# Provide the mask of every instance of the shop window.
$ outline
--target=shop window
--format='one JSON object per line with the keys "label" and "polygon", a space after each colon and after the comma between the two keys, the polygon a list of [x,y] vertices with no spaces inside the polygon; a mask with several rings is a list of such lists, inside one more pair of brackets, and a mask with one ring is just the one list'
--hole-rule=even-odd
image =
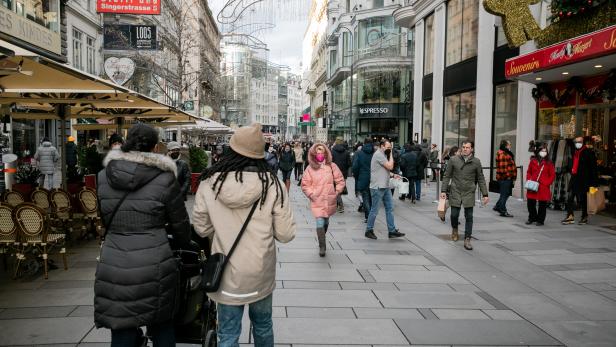
{"label": "shop window", "polygon": [[95,61],[96,61],[95,44],[95,39],[89,36],[87,36],[87,62],[86,71],[91,74],[96,74]]}
{"label": "shop window", "polygon": [[471,58],[477,55],[478,26],[479,0],[450,0],[447,4],[447,16],[446,67],[461,61]]}
{"label": "shop window", "polygon": [[361,59],[365,57],[380,56],[391,56],[400,55],[400,27],[396,25],[392,16],[386,17],[376,17],[359,21],[359,27],[358,55],[357,59]]}
{"label": "shop window", "polygon": [[1,0],[2,6],[11,10],[20,15],[54,32],[58,33],[60,26],[60,4],[59,0]]}
{"label": "shop window", "polygon": [[73,29],[73,66],[79,70],[83,70],[83,45],[84,47],[83,38],[84,34],[80,31],[76,29]]}
{"label": "shop window", "polygon": [[428,100],[423,102],[422,127],[422,138],[428,139],[428,143],[431,143],[432,120],[433,113],[432,110],[432,100]]}
{"label": "shop window", "polygon": [[459,147],[462,141],[466,140],[475,141],[475,112],[476,108],[475,99],[475,91],[468,92],[445,97],[444,132],[444,147],[458,146]]}
{"label": "shop window", "polygon": [[[494,118],[493,122],[494,126],[493,148],[496,154],[502,140],[507,140],[511,142],[512,146],[512,152],[515,153],[516,138],[517,130],[517,116],[518,86],[516,82],[514,82],[496,86],[495,88],[494,103]],[[496,172],[493,169],[493,174],[495,179]],[[493,157],[493,164],[496,165]]]}
{"label": "shop window", "polygon": [[425,18],[425,24],[424,47],[424,75],[428,75],[433,73],[434,57],[434,14],[433,14]]}
{"label": "shop window", "polygon": [[357,75],[358,94],[359,102],[363,104],[388,103],[400,103],[405,97],[402,93],[401,85],[407,86],[408,82],[408,70],[402,68],[401,70],[383,71],[369,71],[363,70],[359,71]]}
{"label": "shop window", "polygon": [[13,148],[13,153],[21,160],[33,157],[37,149],[36,136],[36,131],[37,129],[35,120],[20,120],[14,119],[12,122]]}

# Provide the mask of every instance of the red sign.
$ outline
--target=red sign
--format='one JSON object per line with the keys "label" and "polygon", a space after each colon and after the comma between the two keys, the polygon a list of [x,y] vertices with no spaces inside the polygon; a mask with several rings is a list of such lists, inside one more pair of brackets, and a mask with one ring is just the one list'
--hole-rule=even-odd
{"label": "red sign", "polygon": [[611,26],[601,30],[574,38],[530,53],[513,58],[507,60],[505,64],[505,76],[508,78],[548,69],[581,61],[600,56],[616,53],[616,26]]}
{"label": "red sign", "polygon": [[303,122],[310,122],[311,119],[310,114],[303,114],[302,119]]}
{"label": "red sign", "polygon": [[160,8],[162,0],[97,0],[97,13],[129,14],[152,15],[159,15],[161,12]]}

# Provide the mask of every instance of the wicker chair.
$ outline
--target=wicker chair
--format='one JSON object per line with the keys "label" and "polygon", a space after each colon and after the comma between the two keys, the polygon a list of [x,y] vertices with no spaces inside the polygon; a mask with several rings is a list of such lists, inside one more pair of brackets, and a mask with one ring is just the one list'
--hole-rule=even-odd
{"label": "wicker chair", "polygon": [[59,253],[62,254],[64,269],[67,270],[66,248],[64,246],[66,237],[62,234],[52,234],[48,233],[49,228],[48,219],[44,211],[35,205],[30,203],[24,203],[14,207],[12,216],[14,221],[18,226],[20,242],[22,247],[15,271],[15,278],[18,274],[20,265],[26,258],[29,253],[36,257],[41,256],[44,267],[44,273],[45,279],[48,279],[48,255],[55,246],[59,247]]}
{"label": "wicker chair", "polygon": [[45,211],[50,211],[51,206],[49,196],[49,192],[47,189],[41,188],[39,187],[32,192],[30,196],[32,202],[40,208],[44,210]]}
{"label": "wicker chair", "polygon": [[57,227],[64,230],[68,239],[73,231],[73,212],[71,204],[71,199],[69,194],[65,191],[61,189],[52,189],[49,194],[51,205],[52,213],[55,219],[55,223]]}
{"label": "wicker chair", "polygon": [[17,254],[20,246],[17,229],[17,227],[12,218],[12,207],[6,204],[0,204],[0,253],[3,257],[4,268],[7,269],[7,255]]}
{"label": "wicker chair", "polygon": [[96,191],[90,188],[84,187],[79,193],[78,195],[82,210],[85,224],[82,228],[84,237],[88,234],[88,230],[93,230],[93,232],[99,239],[102,235],[102,226],[101,219],[99,215],[98,205],[98,201]]}
{"label": "wicker chair", "polygon": [[20,192],[12,190],[7,190],[3,193],[2,197],[2,201],[13,207],[25,202],[25,198]]}

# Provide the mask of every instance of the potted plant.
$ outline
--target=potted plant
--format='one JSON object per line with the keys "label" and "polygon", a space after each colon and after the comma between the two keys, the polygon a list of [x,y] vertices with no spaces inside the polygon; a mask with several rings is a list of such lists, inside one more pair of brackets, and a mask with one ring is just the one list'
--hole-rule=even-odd
{"label": "potted plant", "polygon": [[29,197],[31,193],[38,185],[41,174],[40,170],[30,164],[23,164],[18,167],[17,173],[15,175],[16,183],[12,185],[12,189],[21,193],[27,198]]}
{"label": "potted plant", "polygon": [[103,159],[102,155],[98,152],[96,146],[91,146],[87,147],[83,146],[79,148],[78,153],[79,165],[83,170],[85,186],[89,188],[96,189],[96,176],[103,167],[102,163]]}
{"label": "potted plant", "polygon": [[199,185],[200,177],[203,171],[207,168],[208,158],[207,154],[204,149],[199,147],[193,146],[189,150],[189,160],[192,174],[191,175],[191,192],[196,193]]}

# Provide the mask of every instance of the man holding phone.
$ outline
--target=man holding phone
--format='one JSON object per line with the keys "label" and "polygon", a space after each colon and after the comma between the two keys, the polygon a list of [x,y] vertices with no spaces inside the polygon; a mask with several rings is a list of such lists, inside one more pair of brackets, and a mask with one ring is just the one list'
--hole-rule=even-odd
{"label": "man holding phone", "polygon": [[445,173],[443,179],[443,185],[441,189],[441,198],[446,199],[449,193],[449,202],[451,209],[452,240],[457,241],[459,237],[458,234],[459,216],[462,207],[464,207],[465,219],[465,235],[464,248],[468,250],[472,250],[471,240],[473,224],[473,210],[475,203],[475,192],[478,184],[483,197],[482,201],[485,206],[489,203],[488,191],[480,160],[474,156],[474,143],[469,140],[462,142],[462,153],[450,159]]}
{"label": "man holding phone", "polygon": [[380,148],[373,154],[371,162],[370,189],[372,203],[367,223],[367,228],[365,234],[366,238],[377,239],[373,229],[380,205],[382,200],[386,213],[386,219],[388,230],[388,234],[389,238],[398,238],[406,235],[399,232],[395,225],[393,210],[393,199],[389,185],[389,181],[392,174],[391,172],[394,168],[394,161],[392,153],[392,144],[388,141],[384,139],[380,141]]}

